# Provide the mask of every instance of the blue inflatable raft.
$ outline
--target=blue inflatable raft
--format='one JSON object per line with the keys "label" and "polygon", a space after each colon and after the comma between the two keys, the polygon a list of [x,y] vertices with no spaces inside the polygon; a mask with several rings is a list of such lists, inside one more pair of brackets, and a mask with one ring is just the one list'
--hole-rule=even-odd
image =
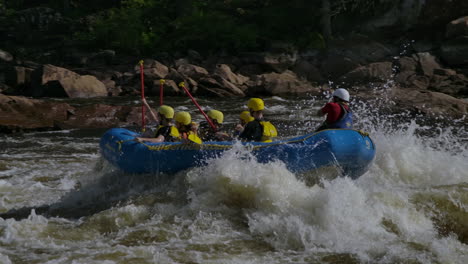
{"label": "blue inflatable raft", "polygon": [[[341,129],[332,129],[313,133],[289,139],[269,143],[251,142],[242,142],[243,146],[248,144],[259,163],[266,163],[277,160],[284,162],[289,170],[294,173],[303,173],[330,166],[339,168],[343,175],[356,179],[367,171],[375,156],[375,145],[367,134],[357,130]],[[235,142],[205,142],[201,145],[176,142],[152,143],[146,142],[140,143],[133,140],[140,135],[130,130],[122,128],[114,128],[107,131],[100,140],[101,155],[108,161],[124,172],[137,174],[142,173],[175,173],[192,167],[205,165],[207,160],[218,157],[225,151],[231,149]]]}

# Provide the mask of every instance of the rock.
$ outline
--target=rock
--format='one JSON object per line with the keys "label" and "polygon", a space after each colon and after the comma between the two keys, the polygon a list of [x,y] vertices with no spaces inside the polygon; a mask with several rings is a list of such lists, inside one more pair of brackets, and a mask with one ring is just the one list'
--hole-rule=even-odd
{"label": "rock", "polygon": [[323,72],[325,78],[329,78],[334,79],[339,77],[359,67],[360,66],[357,62],[353,61],[349,58],[341,56],[335,55],[331,55],[329,56],[323,60],[321,67],[321,71]]}
{"label": "rock", "polygon": [[201,63],[203,59],[203,57],[197,51],[193,50],[188,50],[187,53],[188,59],[189,59],[191,63]]}
{"label": "rock", "polygon": [[444,42],[441,47],[441,57],[447,64],[451,66],[455,66],[468,65],[468,36],[461,37]]}
{"label": "rock", "polygon": [[226,80],[222,81],[220,77],[221,83],[214,78],[210,77],[206,77],[199,80],[199,89],[197,94],[206,96],[227,97],[241,96],[245,96],[242,90],[241,90],[236,86],[234,84],[230,83]]}
{"label": "rock", "polygon": [[468,16],[465,16],[452,21],[446,25],[446,37],[450,39],[451,38],[456,38],[462,36],[468,36]]}
{"label": "rock", "polygon": [[468,1],[462,0],[427,0],[425,1],[419,1],[418,0],[419,4],[423,4],[421,13],[418,19],[419,24],[428,28],[432,32],[439,30],[444,30],[445,25],[451,21],[455,18],[467,15],[468,5]]}
{"label": "rock", "polygon": [[241,88],[240,88],[236,85],[221,77],[222,78],[217,78],[218,83],[219,82],[223,89],[229,92],[234,96],[239,96],[244,97],[245,95],[245,94]]}
{"label": "rock", "polygon": [[350,61],[356,65],[361,65],[387,60],[398,53],[395,47],[385,45],[370,38],[364,35],[359,34],[355,34],[350,37],[345,39],[337,39],[332,41],[328,50],[327,58],[332,59],[345,58]]}
{"label": "rock", "polygon": [[7,92],[12,89],[11,87],[3,83],[0,83],[0,95],[1,93],[6,94],[11,94],[14,92]]}
{"label": "rock", "polygon": [[412,72],[416,72],[418,64],[416,60],[414,58],[405,56],[400,58],[396,61],[395,65],[398,72],[405,72],[407,71]]}
{"label": "rock", "polygon": [[455,70],[451,69],[446,69],[440,68],[438,69],[434,69],[434,75],[447,76],[453,76],[457,74],[457,72]]}
{"label": "rock", "polygon": [[5,133],[52,130],[76,128],[104,128],[134,125],[140,125],[141,115],[141,107],[121,106],[114,106],[98,104],[79,107],[72,107],[69,104],[35,99],[30,99],[18,96],[7,96],[0,93],[0,132]]}
{"label": "rock", "polygon": [[187,78],[189,77],[195,79],[199,79],[208,75],[208,71],[202,67],[190,64],[183,64],[179,66],[178,65],[177,72],[179,73],[183,76]]}
{"label": "rock", "polygon": [[434,56],[427,52],[423,53],[417,53],[415,56],[424,75],[431,77],[433,74],[434,69],[440,69],[441,67]]}
{"label": "rock", "polygon": [[468,79],[465,75],[461,74],[457,74],[456,71],[448,69],[441,69],[436,72],[432,78],[428,89],[450,95],[456,97],[468,97]]}
{"label": "rock", "polygon": [[256,64],[248,64],[244,65],[240,65],[238,73],[249,77],[250,78],[251,78],[256,75],[260,75],[260,74],[264,73],[264,71],[262,67],[260,65]]}
{"label": "rock", "polygon": [[95,104],[74,109],[73,114],[69,114],[69,117],[65,120],[56,122],[58,128],[62,129],[81,128],[97,128],[118,127],[124,125],[141,125],[141,107],[119,106],[114,106],[99,104]]}
{"label": "rock", "polygon": [[259,65],[261,69],[261,72],[269,72],[273,71],[279,73],[284,72],[295,64],[298,58],[297,52],[281,52],[277,53],[263,52],[248,52],[241,54],[241,58],[242,64],[248,65],[251,64],[255,65]]}
{"label": "rock", "polygon": [[78,74],[67,69],[48,64],[34,71],[32,75],[32,85],[31,96],[36,97],[41,97],[45,96],[50,97],[68,97],[72,98],[81,97],[88,97],[107,96],[107,91],[105,85],[96,78],[96,77],[88,75],[81,76]]}
{"label": "rock", "polygon": [[177,59],[174,64],[176,68],[177,68],[182,65],[189,64],[190,64],[189,60],[185,58],[179,58],[181,59]]}
{"label": "rock", "polygon": [[114,80],[108,79],[106,79],[101,81],[105,86],[109,96],[117,96],[121,93],[121,89],[120,89],[116,87],[116,82]]}
{"label": "rock", "polygon": [[436,92],[411,90],[407,89],[394,89],[391,95],[396,104],[396,106],[402,109],[415,110],[428,115],[438,115],[453,118],[461,118],[468,114],[468,102],[452,97],[452,96]]}
{"label": "rock", "polygon": [[7,62],[9,62],[13,61],[13,56],[9,53],[5,51],[0,49],[0,60]]}
{"label": "rock", "polygon": [[[178,95],[182,92],[178,85],[175,81],[171,80],[165,80],[165,82],[163,88],[163,96],[170,95],[168,96],[173,96]],[[159,80],[153,80],[150,86],[149,85],[150,90],[148,91],[148,95],[152,95],[157,96],[159,97],[160,93],[160,89],[161,85]]]}
{"label": "rock", "polygon": [[169,72],[169,69],[165,66],[161,64],[154,68],[144,69],[144,77],[146,81],[146,79],[155,80],[165,79]]}
{"label": "rock", "polygon": [[[154,79],[162,79],[166,78],[169,73],[169,68],[163,64],[156,60],[150,59],[145,59],[143,64],[144,68],[145,79],[151,79],[151,81]],[[140,66],[138,65],[136,66],[135,67],[135,71],[138,75],[140,72]]]}
{"label": "rock", "polygon": [[292,69],[293,72],[298,76],[307,80],[311,82],[321,83],[325,81],[320,71],[315,65],[311,63],[306,60],[298,60],[297,62]]}
{"label": "rock", "polygon": [[62,121],[67,119],[67,112],[73,109],[70,105],[63,103],[55,103],[15,96],[8,96],[0,94],[0,132],[8,133],[15,132],[39,130],[48,130],[57,129],[55,121]]}
{"label": "rock", "polygon": [[6,72],[5,81],[6,84],[10,86],[15,88],[16,92],[14,93],[17,95],[21,95],[22,91],[25,87],[26,86],[30,86],[31,82],[31,77],[34,70],[33,68],[29,68],[20,66],[12,66],[14,67],[9,67]]}
{"label": "rock", "polygon": [[402,71],[404,72],[400,72],[395,75],[394,80],[401,85],[405,87],[407,87],[411,86],[411,83],[417,75],[414,71]]}
{"label": "rock", "polygon": [[407,87],[414,88],[418,88],[416,89],[423,90],[428,89],[430,82],[430,77],[423,75],[413,75],[408,78],[407,83],[408,84]]}
{"label": "rock", "polygon": [[296,74],[291,71],[286,71],[280,74],[276,73],[271,73],[259,75],[255,78],[253,78],[248,87],[247,94],[255,95],[259,94],[276,95],[314,93],[319,93],[319,88],[312,86],[310,83],[299,80]]}
{"label": "rock", "polygon": [[110,65],[112,64],[116,54],[114,50],[104,50],[94,53],[89,57],[88,57],[86,62],[88,63],[102,65]]}
{"label": "rock", "polygon": [[390,62],[378,62],[376,63],[372,63],[368,65],[359,67],[346,74],[339,78],[339,81],[344,82],[350,84],[360,84],[370,82],[384,82],[388,80],[392,77],[393,72],[392,63]]}
{"label": "rock", "polygon": [[236,74],[232,72],[230,67],[228,65],[224,64],[217,64],[215,69],[213,73],[213,75],[216,79],[216,76],[229,82],[235,85],[241,85],[248,81],[249,79],[248,77],[244,76],[241,74]]}
{"label": "rock", "polygon": [[296,62],[298,57],[296,53],[284,53],[276,54],[266,53],[263,59],[265,61],[261,62],[266,65],[268,69],[269,68],[278,73],[281,73],[287,70],[293,66]]}

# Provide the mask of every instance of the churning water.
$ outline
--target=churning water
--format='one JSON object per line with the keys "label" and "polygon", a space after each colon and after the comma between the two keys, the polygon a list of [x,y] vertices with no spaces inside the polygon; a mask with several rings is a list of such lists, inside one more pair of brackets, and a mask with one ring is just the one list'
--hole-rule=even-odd
{"label": "churning water", "polygon": [[[100,158],[98,143],[103,131],[76,130],[0,136],[0,211],[16,218],[0,218],[0,263],[284,263],[468,263],[468,157],[466,120],[455,121],[450,125],[426,122],[423,117],[385,114],[376,102],[355,102],[353,108],[358,119],[357,127],[370,133],[377,147],[376,159],[368,172],[355,181],[345,178],[328,179],[318,171],[315,175],[294,175],[280,162],[261,164],[246,150],[239,146],[225,153],[221,158],[209,161],[206,167],[195,168],[173,175],[130,175],[121,173]],[[323,101],[305,96],[301,98],[266,98],[267,115],[277,126],[281,135],[287,137],[308,133],[320,124],[314,114]],[[235,123],[245,102],[238,100],[215,101],[205,99],[198,101],[203,106],[224,110],[230,126]],[[189,100],[168,98],[168,102],[179,110],[188,109],[200,120]],[[308,176],[320,179],[317,185],[303,179]]]}

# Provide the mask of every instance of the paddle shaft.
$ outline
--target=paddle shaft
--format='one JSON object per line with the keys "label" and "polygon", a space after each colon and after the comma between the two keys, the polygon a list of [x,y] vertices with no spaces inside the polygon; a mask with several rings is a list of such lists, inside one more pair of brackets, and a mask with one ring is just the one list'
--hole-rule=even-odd
{"label": "paddle shaft", "polygon": [[217,130],[215,126],[211,120],[201,108],[200,106],[195,99],[188,90],[185,86],[185,83],[183,82],[182,81],[179,85],[179,87],[183,88],[183,89],[187,95],[191,98],[192,101],[202,114],[205,118],[215,133]]}
{"label": "paddle shaft", "polygon": [[[144,92],[144,71],[143,60],[141,60],[140,63],[140,70],[141,88],[141,97],[142,101],[145,97]],[[145,106],[142,102],[142,131],[144,132],[145,130]]]}
{"label": "paddle shaft", "polygon": [[160,105],[163,105],[163,93],[165,80],[164,79],[160,79]]}

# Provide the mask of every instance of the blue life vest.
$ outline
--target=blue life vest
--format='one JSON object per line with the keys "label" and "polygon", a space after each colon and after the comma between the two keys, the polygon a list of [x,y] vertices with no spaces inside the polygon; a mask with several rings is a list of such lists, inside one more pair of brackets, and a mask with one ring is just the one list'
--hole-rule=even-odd
{"label": "blue life vest", "polygon": [[340,119],[335,122],[331,123],[327,123],[327,129],[352,129],[353,127],[353,116],[352,112],[347,110],[343,105],[339,104],[339,105],[341,108],[343,113]]}

